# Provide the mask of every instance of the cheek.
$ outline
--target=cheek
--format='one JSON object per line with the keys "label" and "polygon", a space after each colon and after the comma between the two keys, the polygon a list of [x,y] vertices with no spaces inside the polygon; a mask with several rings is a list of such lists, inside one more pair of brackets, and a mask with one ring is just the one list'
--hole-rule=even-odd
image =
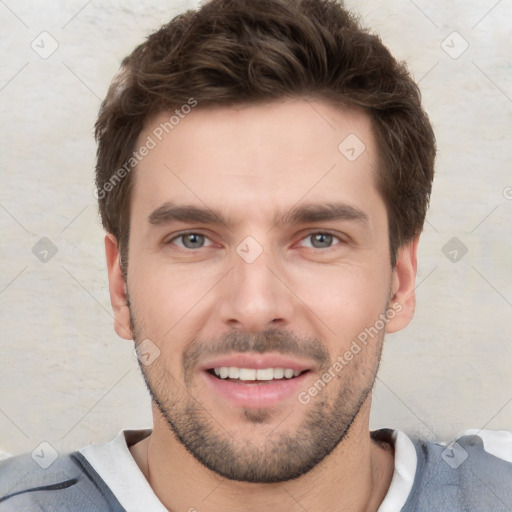
{"label": "cheek", "polygon": [[138,319],[144,326],[146,336],[158,340],[164,340],[170,338],[176,339],[176,334],[184,335],[183,331],[195,324],[195,320],[202,312],[206,304],[205,295],[215,284],[218,279],[218,272],[188,266],[170,265],[159,263],[156,258],[146,258],[143,264],[138,264],[137,260],[130,261],[130,273],[129,280],[131,301]]}
{"label": "cheek", "polygon": [[366,328],[373,325],[385,308],[389,293],[389,276],[383,270],[378,271],[379,266],[353,265],[318,267],[308,272],[303,269],[296,279],[297,286],[292,287],[296,294],[313,313],[310,317],[316,323],[321,322],[325,327],[327,336],[346,343],[355,337]]}

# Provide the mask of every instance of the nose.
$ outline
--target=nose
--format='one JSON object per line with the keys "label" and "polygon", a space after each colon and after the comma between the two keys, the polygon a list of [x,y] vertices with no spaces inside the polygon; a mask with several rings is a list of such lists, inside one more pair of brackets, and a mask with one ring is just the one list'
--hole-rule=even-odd
{"label": "nose", "polygon": [[276,258],[270,250],[265,249],[253,262],[250,258],[245,260],[242,252],[234,254],[233,262],[235,266],[224,281],[219,298],[219,309],[222,322],[231,328],[251,332],[259,332],[272,327],[285,327],[290,323],[294,309],[294,298],[293,293],[287,285],[286,280]]}

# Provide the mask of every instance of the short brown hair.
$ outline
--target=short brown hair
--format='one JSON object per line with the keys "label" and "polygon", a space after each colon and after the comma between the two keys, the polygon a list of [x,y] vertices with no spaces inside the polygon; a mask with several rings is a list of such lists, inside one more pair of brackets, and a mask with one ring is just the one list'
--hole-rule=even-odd
{"label": "short brown hair", "polygon": [[354,17],[334,0],[211,0],[196,11],[188,11],[178,16],[154,33],[123,60],[121,70],[114,80],[102,105],[96,125],[97,153],[96,184],[103,227],[118,239],[122,267],[126,275],[131,190],[133,178],[125,165],[133,155],[137,139],[146,121],[154,115],[180,107],[194,100],[200,106],[224,106],[243,103],[254,103],[294,97],[322,99],[339,106],[361,107],[370,116],[379,151],[377,186],[387,207],[391,261],[394,267],[397,249],[421,232],[431,192],[435,154],[435,137],[427,116],[422,108],[419,90],[404,64],[396,61],[377,36],[362,28]]}

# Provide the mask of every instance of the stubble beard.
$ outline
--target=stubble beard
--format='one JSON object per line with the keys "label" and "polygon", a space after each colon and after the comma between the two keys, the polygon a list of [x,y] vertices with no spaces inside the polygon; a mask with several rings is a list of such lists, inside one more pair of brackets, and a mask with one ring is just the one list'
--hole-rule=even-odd
{"label": "stubble beard", "polygon": [[[221,413],[215,419],[201,402],[201,398],[194,393],[194,373],[198,373],[195,364],[197,357],[214,347],[227,353],[227,349],[240,352],[249,351],[263,352],[272,350],[292,354],[300,346],[300,355],[307,353],[316,360],[320,369],[317,378],[321,378],[334,365],[323,345],[318,339],[304,340],[282,330],[270,329],[261,333],[253,334],[234,332],[217,340],[192,343],[183,356],[184,382],[178,380],[163,366],[162,357],[157,358],[151,365],[146,366],[139,361],[141,371],[151,397],[175,437],[193,457],[211,471],[231,480],[255,483],[275,483],[294,479],[308,472],[322,461],[344,440],[373,387],[380,362],[384,332],[380,333],[330,382],[305,406],[298,401],[296,407],[304,408],[303,421],[292,431],[285,431],[285,419],[266,437],[263,445],[257,446],[248,438],[244,440],[234,439],[229,433],[229,425],[222,425]],[[240,412],[251,428],[258,424],[268,424],[274,416],[283,415],[275,409],[244,409]],[[132,327],[136,344],[144,339],[139,333],[138,324],[130,307]]]}

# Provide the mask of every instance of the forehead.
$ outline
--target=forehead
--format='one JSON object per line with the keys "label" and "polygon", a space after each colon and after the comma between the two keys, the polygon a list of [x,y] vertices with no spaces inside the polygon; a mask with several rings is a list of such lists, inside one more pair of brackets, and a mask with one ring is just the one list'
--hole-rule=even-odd
{"label": "forehead", "polygon": [[250,212],[253,219],[260,215],[275,218],[276,214],[303,200],[309,203],[343,202],[359,207],[380,199],[375,186],[377,160],[376,149],[370,118],[364,111],[338,107],[319,101],[297,99],[263,104],[209,108],[198,105],[194,108],[162,113],[150,120],[139,136],[138,147],[152,147],[136,167],[132,203],[132,214],[146,216],[158,206],[166,202],[194,204],[223,210],[234,219]]}

